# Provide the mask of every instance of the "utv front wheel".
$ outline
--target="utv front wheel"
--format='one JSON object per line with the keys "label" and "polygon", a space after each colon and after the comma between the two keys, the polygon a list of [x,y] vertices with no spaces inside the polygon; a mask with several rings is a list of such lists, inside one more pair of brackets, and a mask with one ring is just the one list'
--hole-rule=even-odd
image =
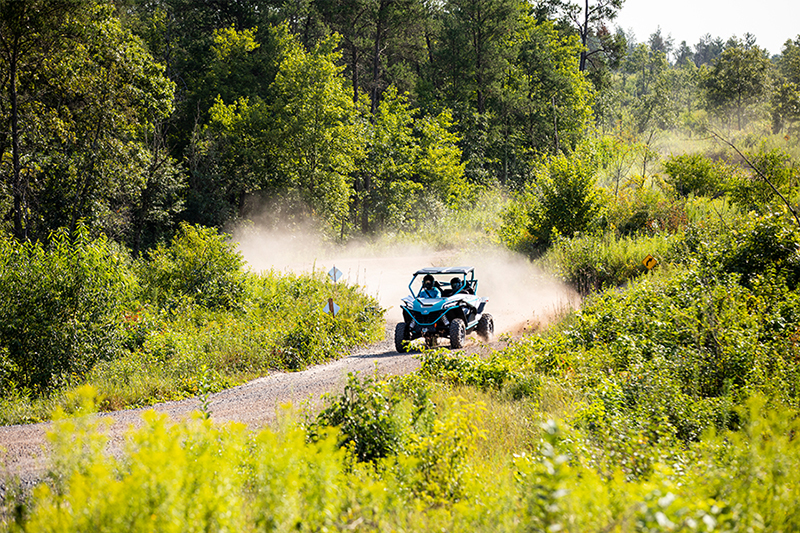
{"label": "utv front wheel", "polygon": [[403,322],[396,324],[394,341],[396,350],[399,353],[406,353],[408,350],[407,344],[409,340],[409,336],[407,332],[407,325]]}
{"label": "utv front wheel", "polygon": [[479,337],[485,342],[491,341],[494,333],[494,327],[493,318],[491,314],[486,313],[482,315],[477,326],[476,331]]}
{"label": "utv front wheel", "polygon": [[455,349],[459,349],[463,347],[466,339],[466,333],[464,321],[459,318],[455,318],[450,324],[450,336],[451,348]]}

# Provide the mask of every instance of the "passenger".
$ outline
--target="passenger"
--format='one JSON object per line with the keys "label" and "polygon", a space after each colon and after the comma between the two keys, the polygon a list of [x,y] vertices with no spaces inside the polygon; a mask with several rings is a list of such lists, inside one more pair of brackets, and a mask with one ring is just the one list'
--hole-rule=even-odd
{"label": "passenger", "polygon": [[417,298],[441,298],[441,292],[438,287],[434,286],[434,277],[430,274],[426,274],[423,279],[422,289],[420,291]]}
{"label": "passenger", "polygon": [[462,287],[462,282],[460,278],[455,277],[453,278],[452,278],[450,282],[451,290],[451,295],[455,295],[459,293],[461,291]]}

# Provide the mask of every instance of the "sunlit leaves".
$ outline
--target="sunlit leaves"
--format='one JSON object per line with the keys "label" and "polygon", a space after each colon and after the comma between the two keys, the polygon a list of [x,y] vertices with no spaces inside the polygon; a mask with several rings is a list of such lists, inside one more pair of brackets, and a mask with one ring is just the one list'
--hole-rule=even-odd
{"label": "sunlit leaves", "polygon": [[340,75],[341,69],[337,64],[339,54],[335,51],[336,39],[331,38],[318,44],[313,50],[307,51],[295,39],[287,37],[284,41],[285,51],[274,83],[275,101],[271,107],[274,118],[273,132],[275,143],[272,149],[278,171],[284,175],[310,207],[326,218],[340,219],[346,212],[349,187],[349,175],[354,169],[362,148],[358,129],[354,120],[354,105]]}
{"label": "sunlit leaves", "polygon": [[732,113],[736,120],[737,128],[741,129],[748,117],[746,113],[749,108],[764,99],[768,86],[769,73],[771,65],[766,55],[766,51],[756,46],[749,47],[737,42],[735,46],[728,46],[714,62],[713,66],[704,71],[701,84],[704,90],[710,108],[722,114]]}

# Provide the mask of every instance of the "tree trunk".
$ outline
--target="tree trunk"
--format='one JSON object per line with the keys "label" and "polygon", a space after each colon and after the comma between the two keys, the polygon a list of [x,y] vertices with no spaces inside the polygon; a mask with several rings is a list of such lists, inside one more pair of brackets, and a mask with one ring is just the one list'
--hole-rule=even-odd
{"label": "tree trunk", "polygon": [[358,75],[358,53],[356,45],[354,41],[351,45],[352,71],[352,76],[351,76],[353,87],[353,102],[356,103],[358,102],[358,86],[359,82]]}
{"label": "tree trunk", "polygon": [[12,158],[12,191],[14,203],[14,236],[20,241],[26,241],[28,237],[28,227],[25,215],[27,200],[27,185],[23,183],[20,158],[19,127],[19,116],[17,86],[17,76],[19,40],[15,35],[9,66],[9,95],[11,107]]}
{"label": "tree trunk", "polygon": [[583,27],[580,30],[580,35],[583,48],[580,55],[579,71],[584,72],[586,68],[587,54],[587,46],[589,27],[589,0],[585,0],[584,21]]}
{"label": "tree trunk", "polygon": [[373,50],[373,68],[371,85],[370,89],[371,107],[371,112],[373,116],[376,114],[379,102],[380,90],[380,63],[382,36],[385,26],[385,17],[392,0],[381,0],[378,11],[376,25]]}

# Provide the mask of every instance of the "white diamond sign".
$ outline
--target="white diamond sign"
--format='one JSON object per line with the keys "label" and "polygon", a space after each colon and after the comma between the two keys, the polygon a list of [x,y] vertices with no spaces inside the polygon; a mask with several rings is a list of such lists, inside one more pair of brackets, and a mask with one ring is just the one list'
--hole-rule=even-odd
{"label": "white diamond sign", "polygon": [[337,268],[334,266],[329,272],[328,274],[331,279],[335,282],[337,282],[343,275],[342,271],[341,271]]}
{"label": "white diamond sign", "polygon": [[334,317],[337,315],[340,309],[338,305],[334,303],[332,299],[328,299],[328,301],[324,307],[324,311],[329,314],[330,314]]}

